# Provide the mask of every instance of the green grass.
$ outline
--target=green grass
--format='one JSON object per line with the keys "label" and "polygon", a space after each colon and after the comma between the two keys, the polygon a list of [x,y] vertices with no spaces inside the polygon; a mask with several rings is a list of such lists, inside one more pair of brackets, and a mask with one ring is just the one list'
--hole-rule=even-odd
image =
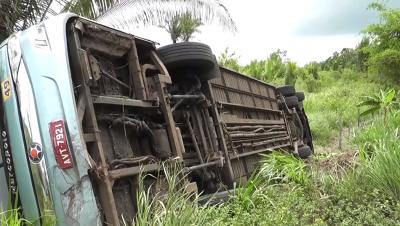
{"label": "green grass", "polygon": [[224,204],[216,207],[211,207],[202,211],[202,217],[206,218],[207,225],[397,225],[400,223],[397,210],[398,206],[394,205],[390,199],[385,199],[378,193],[361,195],[356,201],[353,197],[341,196],[332,196],[321,198],[311,190],[300,187],[295,187],[291,184],[281,184],[260,191],[253,199],[255,207],[250,209],[244,208],[240,199],[233,198],[230,202]]}
{"label": "green grass", "polygon": [[168,226],[205,225],[204,218],[198,215],[201,208],[197,203],[198,195],[193,193],[188,193],[185,186],[181,186],[185,183],[185,173],[180,165],[175,163],[171,164],[163,163],[163,174],[159,176],[156,182],[149,187],[144,186],[144,179],[150,175],[143,176],[139,184],[138,199],[138,212],[134,223],[125,223],[125,225],[154,226],[159,225]]}
{"label": "green grass", "polygon": [[285,154],[277,151],[268,155],[264,155],[264,159],[258,173],[259,176],[264,179],[265,183],[272,184],[283,183],[287,183],[292,182],[304,186],[310,185],[310,176],[305,162],[295,157],[296,156]]}
{"label": "green grass", "polygon": [[27,225],[31,225],[31,223],[22,218],[18,209],[11,209],[11,210],[0,212],[0,225],[3,226],[14,226]]}
{"label": "green grass", "polygon": [[[135,220],[135,225],[262,225],[400,225],[400,114],[394,112],[383,121],[382,115],[376,115],[361,119],[362,126],[353,132],[354,140],[346,140],[350,148],[339,151],[334,148],[340,127],[353,127],[357,124],[358,116],[357,104],[363,96],[375,93],[384,87],[376,78],[346,70],[342,72],[321,72],[319,80],[299,79],[296,85],[297,90],[306,90],[305,108],[310,121],[315,143],[322,149],[330,150],[315,154],[312,162],[304,162],[292,156],[276,152],[265,156],[260,168],[242,187],[236,188],[227,203],[201,206],[197,204],[198,196],[187,193],[185,188],[177,185],[183,184],[182,177],[184,173],[178,166],[164,166],[166,172],[163,177],[164,182],[169,185],[166,194],[154,192],[153,188],[145,187],[142,181],[138,198],[138,214]],[[23,221],[14,209],[10,215],[0,214],[0,225],[20,225]],[[132,222],[125,222],[127,226]]]}
{"label": "green grass", "polygon": [[383,118],[377,118],[373,124],[357,136],[354,141],[359,147],[362,164],[359,170],[359,177],[362,178],[358,185],[366,190],[378,189],[386,195],[397,201],[400,201],[400,130],[400,118],[396,115],[390,115],[383,124]]}
{"label": "green grass", "polygon": [[[400,225],[400,116],[394,113],[383,124],[383,118],[379,115],[361,119],[362,126],[353,132],[355,137],[348,145],[355,149],[331,152],[316,153],[312,162],[306,164],[290,156],[277,153],[266,156],[258,175],[254,175],[245,188],[227,203],[201,210],[209,225]],[[342,73],[336,72],[322,72],[319,80],[313,81],[298,80],[296,89],[301,90],[306,90],[305,108],[310,120],[315,143],[323,149],[335,150],[331,145],[336,145],[336,140],[341,126],[344,128],[357,125],[358,117],[358,110],[356,106],[363,96],[372,94],[386,87],[365,75],[346,70]]]}
{"label": "green grass", "polygon": [[[320,72],[320,83],[317,90],[312,92],[307,92],[306,81],[299,79],[296,84],[296,90],[304,90],[306,93],[306,97],[304,103],[304,107],[307,113],[310,123],[313,136],[316,144],[324,146],[329,144],[338,137],[340,128],[355,127],[358,123],[359,108],[355,105],[360,102],[362,96],[370,95],[384,87],[372,82],[362,74],[356,73],[357,76],[351,76],[349,70],[342,73],[336,72]],[[359,120],[365,120],[364,118]]]}

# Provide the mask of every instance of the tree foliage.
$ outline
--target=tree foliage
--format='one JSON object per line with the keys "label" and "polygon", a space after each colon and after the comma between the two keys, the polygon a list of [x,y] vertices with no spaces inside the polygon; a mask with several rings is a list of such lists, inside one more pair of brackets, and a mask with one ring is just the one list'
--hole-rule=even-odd
{"label": "tree foliage", "polygon": [[367,68],[367,64],[369,53],[365,49],[369,44],[369,39],[365,36],[355,48],[344,48],[339,52],[334,52],[332,56],[320,63],[321,70],[325,70],[342,71],[347,68],[353,70],[366,72]]}
{"label": "tree foliage", "polygon": [[0,42],[2,41],[15,31],[26,29],[28,27],[45,19],[46,14],[48,11],[52,0],[0,0]]}
{"label": "tree foliage", "polygon": [[250,75],[258,79],[266,81],[270,81],[277,78],[283,78],[285,74],[286,69],[285,64],[287,60],[286,57],[287,52],[279,49],[274,52],[270,54],[269,58],[265,60],[253,60],[247,65],[243,67],[242,72],[248,75]]}
{"label": "tree foliage", "polygon": [[386,92],[382,90],[377,94],[376,94],[369,96],[364,96],[362,101],[358,104],[358,107],[367,107],[360,114],[360,116],[364,116],[370,114],[372,114],[379,111],[383,111],[384,115],[384,120],[386,119],[387,113],[398,107],[399,103],[396,101],[396,97],[397,93],[394,89],[391,89],[387,91]]}
{"label": "tree foliage", "polygon": [[[163,25],[177,17],[190,14],[192,18],[205,23],[217,22],[219,24],[230,31],[236,32],[236,26],[226,7],[218,0],[123,0],[109,0],[118,2],[104,12],[96,14],[96,20],[121,29],[129,29],[133,26],[144,25],[151,25],[158,26]],[[90,0],[79,0],[82,1],[92,1]]]}
{"label": "tree foliage", "polygon": [[229,48],[225,48],[224,52],[218,57],[218,61],[219,65],[238,72],[242,70],[242,68],[238,61],[239,60],[239,56],[237,56],[235,52],[231,52],[230,53]]}
{"label": "tree foliage", "polygon": [[227,47],[224,52],[218,57],[218,61],[220,65],[228,68],[245,74],[261,80],[270,82],[274,80],[280,80],[286,84],[294,85],[297,78],[305,75],[304,68],[298,67],[296,63],[289,60],[286,56],[287,52],[279,49],[272,53],[270,55],[266,60],[252,60],[248,65],[243,66],[238,63],[239,56],[238,58],[235,53],[229,53]]}
{"label": "tree foliage", "polygon": [[124,30],[135,28],[139,25],[149,26],[150,25],[162,27],[170,34],[172,42],[175,43],[179,40],[184,41],[188,41],[203,23],[210,23],[216,21],[224,28],[234,32],[236,31],[236,26],[227,9],[219,0],[73,0],[65,4],[64,11],[70,11],[89,18],[95,19],[100,22]]}
{"label": "tree foliage", "polygon": [[379,2],[370,4],[369,8],[378,11],[380,15],[380,22],[367,26],[363,31],[364,37],[355,48],[343,48],[342,51],[333,53],[333,55],[319,64],[322,70],[343,71],[345,69],[349,69],[357,71],[365,72],[369,71],[373,72],[377,72],[383,76],[390,77],[399,77],[400,73],[400,9],[392,9],[388,8],[383,4]]}
{"label": "tree foliage", "polygon": [[[219,0],[56,0],[61,6],[63,12],[69,11],[88,18],[93,19],[111,26],[121,29],[128,29],[139,24],[161,26],[168,28],[172,37],[177,35],[177,38],[187,42],[198,29],[201,24],[217,21],[222,27],[234,32],[236,32],[236,26],[227,9]],[[49,11],[56,14],[50,7],[53,0],[0,0],[0,42],[16,30],[21,30],[44,19]]]}
{"label": "tree foliage", "polygon": [[288,85],[295,85],[297,75],[296,74],[297,70],[297,66],[295,62],[287,62],[285,66],[285,84]]}
{"label": "tree foliage", "polygon": [[380,13],[380,22],[378,23],[369,25],[363,32],[370,38],[371,42],[369,45],[364,48],[370,57],[367,63],[372,67],[370,68],[385,75],[399,77],[400,75],[400,9],[392,9],[388,8],[384,5],[377,2],[370,4],[370,8],[376,10]]}
{"label": "tree foliage", "polygon": [[95,19],[104,14],[120,3],[125,1],[117,0],[68,0],[70,1],[65,1],[65,4],[63,4],[63,10],[61,11],[68,11],[76,13],[76,14],[84,16],[91,19]]}
{"label": "tree foliage", "polygon": [[182,41],[187,42],[193,37],[194,33],[199,32],[199,28],[202,24],[202,22],[197,18],[196,18],[189,13],[184,13],[186,14],[180,15],[178,14],[169,21],[165,21],[165,25],[160,25],[160,27],[164,28],[170,35],[172,42],[175,43],[178,41]]}

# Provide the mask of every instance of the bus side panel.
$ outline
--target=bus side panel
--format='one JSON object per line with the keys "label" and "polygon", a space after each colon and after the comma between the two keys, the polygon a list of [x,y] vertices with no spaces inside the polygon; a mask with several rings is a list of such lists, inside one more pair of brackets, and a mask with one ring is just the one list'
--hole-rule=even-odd
{"label": "bus side panel", "polygon": [[[21,42],[24,57],[31,79],[33,91],[36,102],[36,108],[39,118],[40,130],[45,148],[47,153],[46,157],[48,176],[51,182],[51,187],[57,220],[60,224],[71,225],[99,225],[101,221],[99,211],[88,174],[89,164],[86,147],[81,132],[80,128],[77,123],[77,113],[74,100],[72,84],[70,75],[66,41],[65,27],[66,21],[63,21],[64,26],[58,26],[62,23],[52,23],[46,24],[47,33],[49,44],[49,49],[41,49],[35,45],[34,35],[23,35]],[[49,130],[50,123],[60,120],[65,121],[66,134],[68,138],[68,144],[73,156],[73,168],[61,169],[57,163],[53,148]],[[33,28],[26,31],[33,33]]]}
{"label": "bus side panel", "polygon": [[9,143],[12,151],[12,155],[18,187],[19,197],[21,201],[24,217],[31,222],[35,222],[40,218],[35,195],[32,185],[31,175],[29,165],[29,160],[28,160],[21,128],[20,119],[18,108],[16,95],[9,68],[7,49],[3,47],[0,51],[1,64],[0,71],[0,77],[2,93],[4,111],[6,118],[6,122],[9,127],[4,129],[8,131],[9,139]]}

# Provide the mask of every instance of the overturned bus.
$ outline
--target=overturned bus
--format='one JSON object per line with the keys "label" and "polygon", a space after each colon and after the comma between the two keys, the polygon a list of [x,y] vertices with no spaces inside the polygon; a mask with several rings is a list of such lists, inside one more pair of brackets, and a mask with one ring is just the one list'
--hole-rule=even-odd
{"label": "overturned bus", "polygon": [[57,225],[120,225],[123,217],[128,221],[133,220],[137,210],[136,199],[139,175],[143,173],[150,174],[161,171],[160,163],[166,161],[179,161],[187,172],[186,186],[192,191],[209,194],[233,188],[234,184],[247,179],[256,168],[261,158],[260,154],[281,150],[297,155],[301,158],[308,158],[313,150],[311,133],[306,115],[302,105],[304,94],[296,91],[292,86],[276,87],[219,66],[209,46],[204,44],[187,42],[169,45],[157,49],[154,42],[118,31],[72,14],[63,14],[13,35],[0,45],[1,116],[0,129],[1,136],[0,163],[0,209],[20,207],[24,218],[38,225],[47,225],[54,219],[42,216],[53,215]]}

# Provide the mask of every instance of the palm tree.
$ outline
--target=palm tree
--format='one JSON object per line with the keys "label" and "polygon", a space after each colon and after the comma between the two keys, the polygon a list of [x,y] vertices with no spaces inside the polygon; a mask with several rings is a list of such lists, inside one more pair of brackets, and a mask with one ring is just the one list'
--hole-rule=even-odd
{"label": "palm tree", "polygon": [[236,26],[227,9],[219,0],[73,0],[65,4],[64,11],[70,11],[86,17],[92,18],[100,22],[122,30],[136,29],[138,25],[151,25],[163,27],[170,33],[172,41],[175,42],[180,38],[184,41],[189,40],[193,33],[197,31],[198,27],[204,23],[209,23],[216,21],[224,28],[230,31],[236,32]]}
{"label": "palm tree", "polygon": [[[55,0],[64,9],[61,11],[70,11],[78,14],[121,29],[128,29],[139,24],[160,26],[169,23],[173,24],[174,18],[185,17],[184,15],[191,15],[193,21],[199,21],[203,24],[217,20],[221,26],[231,31],[236,31],[236,27],[234,22],[225,6],[218,0]],[[0,0],[0,42],[16,30],[24,29],[31,25],[39,22],[43,20],[49,12],[56,14],[51,8],[52,0]],[[181,40],[188,40],[201,23],[192,23],[191,28],[187,30]]]}
{"label": "palm tree", "polygon": [[0,2],[0,42],[2,41],[15,31],[25,29],[30,26],[43,20],[50,8],[52,1],[53,0],[2,0]]}
{"label": "palm tree", "polygon": [[170,35],[172,42],[175,43],[179,40],[186,42],[187,42],[192,38],[194,33],[199,32],[199,26],[203,25],[202,24],[202,23],[199,19],[195,18],[189,13],[186,13],[182,15],[178,15],[178,14],[168,21],[165,21],[165,25],[161,25],[158,27],[160,27],[167,31]]}
{"label": "palm tree", "polygon": [[186,13],[179,17],[180,25],[180,39],[181,37],[182,41],[187,42],[193,37],[193,34],[199,32],[199,27],[203,24],[200,19],[196,18],[194,18],[190,13]]}
{"label": "palm tree", "polygon": [[296,74],[297,66],[295,62],[290,62],[290,61],[286,63],[285,74],[284,73],[285,79],[285,84],[288,85],[293,85],[294,87],[296,80]]}

